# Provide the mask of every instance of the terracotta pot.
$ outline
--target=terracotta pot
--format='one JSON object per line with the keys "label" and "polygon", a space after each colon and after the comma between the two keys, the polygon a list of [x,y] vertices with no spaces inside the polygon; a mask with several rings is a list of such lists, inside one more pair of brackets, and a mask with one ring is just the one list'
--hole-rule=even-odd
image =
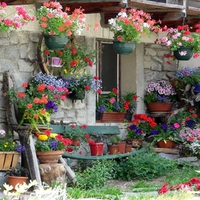
{"label": "terracotta pot", "polygon": [[158,142],[157,141],[157,146],[160,148],[173,148],[175,144],[175,142],[171,140],[164,140],[166,141],[162,140]]}
{"label": "terracotta pot", "polygon": [[101,122],[123,122],[126,113],[124,112],[103,112],[102,115]]}
{"label": "terracotta pot", "polygon": [[38,158],[41,164],[58,163],[58,161],[64,152],[65,151],[59,150],[58,151],[54,151],[42,152],[36,152]]}
{"label": "terracotta pot", "polygon": [[132,151],[132,145],[126,145],[125,148],[125,153],[128,153]]}
{"label": "terracotta pot", "polygon": [[90,144],[90,146],[91,156],[102,156],[103,154],[103,149],[104,143],[93,143],[95,144]]}
{"label": "terracotta pot", "polygon": [[108,145],[108,153],[112,155],[114,154],[118,154],[119,151],[118,146],[119,145],[115,144],[113,145]]}
{"label": "terracotta pot", "polygon": [[171,109],[173,104],[171,103],[154,102],[150,103],[148,103],[147,106],[149,111],[152,112],[169,112]]}
{"label": "terracotta pot", "polygon": [[72,138],[72,145],[75,146],[80,146],[80,138]]}
{"label": "terracotta pot", "polygon": [[25,183],[28,179],[28,177],[24,177],[14,176],[8,176],[8,184],[13,186],[15,189],[15,187],[17,184],[21,184]]}
{"label": "terracotta pot", "polygon": [[117,143],[118,147],[118,151],[120,154],[124,154],[125,153],[125,149],[126,143],[127,142],[121,141]]}

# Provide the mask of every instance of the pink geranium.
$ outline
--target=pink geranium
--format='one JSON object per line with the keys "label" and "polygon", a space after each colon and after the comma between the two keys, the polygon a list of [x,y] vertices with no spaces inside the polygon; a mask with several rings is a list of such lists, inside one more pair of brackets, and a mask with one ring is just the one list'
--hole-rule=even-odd
{"label": "pink geranium", "polygon": [[7,5],[5,2],[0,2],[0,24],[1,22],[0,30],[4,30],[2,31],[7,32],[11,29],[17,29],[21,28],[28,23],[28,22],[33,21],[36,19],[35,16],[33,16],[29,15],[25,9],[21,6],[16,6],[15,8],[17,12],[12,19],[10,18],[8,18],[7,14],[4,9],[5,7],[6,9]]}

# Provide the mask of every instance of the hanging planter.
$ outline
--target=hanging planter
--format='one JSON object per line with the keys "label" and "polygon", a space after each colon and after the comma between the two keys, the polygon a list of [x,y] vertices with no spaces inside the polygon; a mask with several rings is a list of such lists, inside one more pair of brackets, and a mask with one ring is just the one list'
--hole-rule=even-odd
{"label": "hanging planter", "polygon": [[121,54],[126,55],[130,54],[134,51],[135,47],[135,42],[122,42],[115,40],[113,42],[113,46],[114,50],[117,54]]}
{"label": "hanging planter", "polygon": [[84,89],[80,89],[77,91],[72,91],[68,96],[72,101],[79,100],[83,100],[85,97],[85,90]]}
{"label": "hanging planter", "polygon": [[49,61],[50,59],[50,65],[53,67],[62,67],[63,66],[62,63],[62,59],[58,57],[50,57]]}
{"label": "hanging planter", "polygon": [[180,48],[175,51],[174,52],[174,57],[178,60],[190,60],[193,55],[193,50],[192,52],[193,48],[194,47],[187,47],[181,46]]}
{"label": "hanging planter", "polygon": [[63,37],[56,35],[50,36],[52,35],[45,35],[44,37],[45,41],[45,45],[51,50],[59,50],[64,49],[67,43],[68,39],[68,37],[67,36]]}
{"label": "hanging planter", "polygon": [[193,91],[197,93],[200,93],[200,85],[198,84],[193,84],[191,85],[195,88],[194,89]]}

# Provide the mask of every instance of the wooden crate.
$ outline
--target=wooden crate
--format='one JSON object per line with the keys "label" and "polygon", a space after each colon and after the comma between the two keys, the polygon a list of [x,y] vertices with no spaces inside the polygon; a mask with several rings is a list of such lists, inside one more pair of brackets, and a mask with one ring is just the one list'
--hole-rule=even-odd
{"label": "wooden crate", "polygon": [[0,152],[0,170],[8,170],[12,168],[16,167],[19,159],[20,153],[16,152]]}

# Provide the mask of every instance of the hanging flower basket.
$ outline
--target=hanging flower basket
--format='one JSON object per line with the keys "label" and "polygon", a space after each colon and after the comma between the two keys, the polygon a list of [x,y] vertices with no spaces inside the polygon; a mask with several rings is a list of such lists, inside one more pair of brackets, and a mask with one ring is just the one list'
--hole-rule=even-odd
{"label": "hanging flower basket", "polygon": [[45,45],[51,50],[60,50],[64,49],[67,43],[68,39],[68,37],[67,36],[63,37],[56,35],[50,36],[52,35],[45,35],[44,37],[45,41]]}
{"label": "hanging flower basket", "polygon": [[130,54],[134,51],[135,47],[135,42],[122,42],[115,40],[113,42],[113,46],[114,50],[117,54],[121,54],[126,55]]}
{"label": "hanging flower basket", "polygon": [[71,91],[73,92],[69,93],[68,97],[72,100],[74,101],[75,100],[83,100],[85,97],[85,91],[83,88],[81,91],[81,89],[77,91]]}
{"label": "hanging flower basket", "polygon": [[193,55],[193,50],[192,52],[193,48],[194,47],[187,47],[181,46],[180,48],[175,51],[174,50],[174,55],[177,60],[190,60]]}

